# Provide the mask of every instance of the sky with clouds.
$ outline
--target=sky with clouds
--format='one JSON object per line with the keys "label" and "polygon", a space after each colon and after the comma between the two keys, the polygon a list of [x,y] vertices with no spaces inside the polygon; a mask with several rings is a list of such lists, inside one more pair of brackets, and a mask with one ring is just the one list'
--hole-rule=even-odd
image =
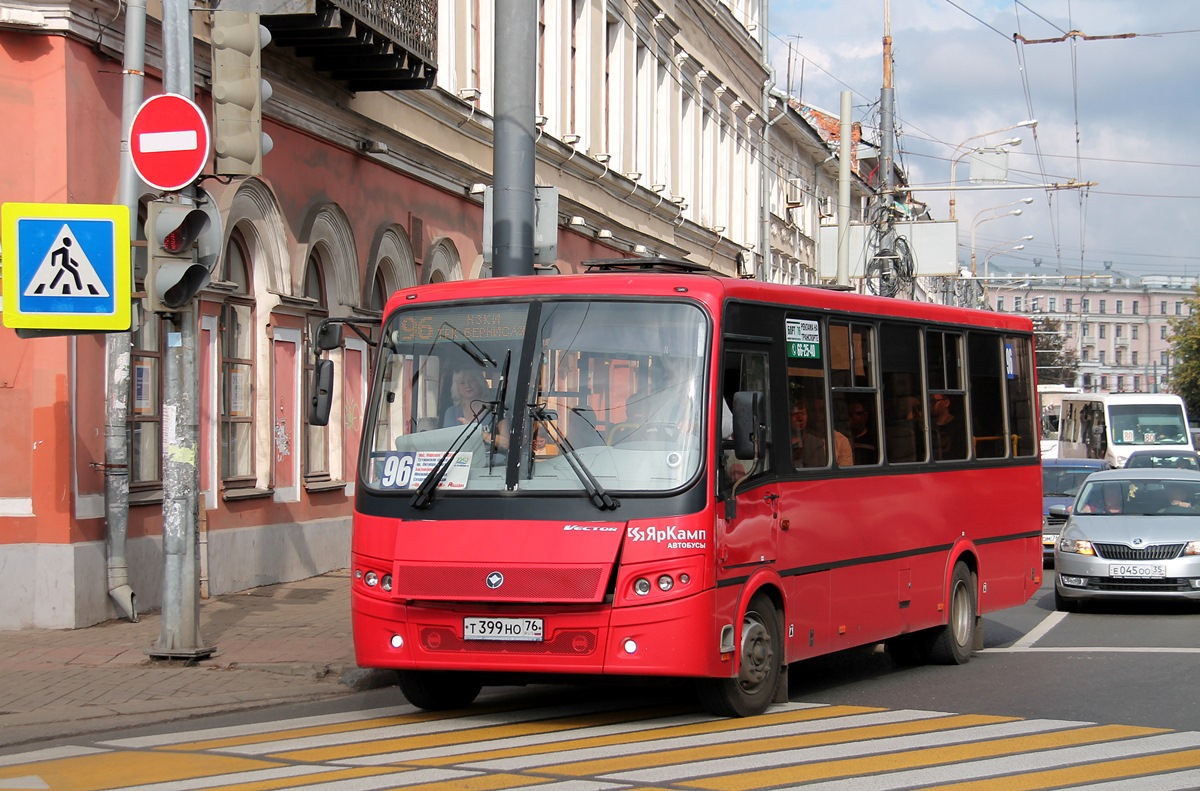
{"label": "sky with clouds", "polygon": [[[955,172],[956,215],[959,221],[960,261],[969,259],[972,225],[978,261],[988,252],[995,266],[1031,264],[1035,258],[1053,272],[1101,271],[1106,263],[1129,274],[1200,276],[1200,0],[890,0],[769,0],[770,57],[779,87],[808,103],[837,114],[842,90],[852,90],[855,120],[862,121],[865,136],[875,137],[883,75],[883,37],[889,4],[898,138],[897,161],[908,173],[916,198],[929,204],[933,219],[947,219],[952,158],[980,145],[997,144],[1017,135],[1023,141],[1008,155],[1009,184],[1031,184],[1028,190],[968,190],[968,158],[963,156]],[[1095,182],[1086,189],[1047,190],[1036,185],[1065,183]],[[1033,118],[1037,127],[985,134]],[[1034,235],[1020,252],[1004,253],[1028,234]],[[1006,206],[1029,195],[1033,203]],[[1019,207],[1020,216],[1003,216]]]}

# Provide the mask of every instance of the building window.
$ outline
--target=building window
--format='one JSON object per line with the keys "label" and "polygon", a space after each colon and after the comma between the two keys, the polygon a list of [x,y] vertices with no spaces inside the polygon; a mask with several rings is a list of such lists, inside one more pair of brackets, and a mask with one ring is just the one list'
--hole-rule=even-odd
{"label": "building window", "polygon": [[1106,350],[1102,349],[1098,351],[1098,364],[1102,365],[1106,364]]}
{"label": "building window", "polygon": [[[303,286],[303,295],[314,303],[305,319],[308,351],[304,356],[304,385],[306,392],[311,389],[313,382],[314,344],[318,326],[328,315],[320,248],[316,248],[309,258]],[[306,425],[304,433],[303,463],[306,480],[329,480],[328,426]],[[312,393],[308,392],[305,404],[311,401]]]}
{"label": "building window", "polygon": [[1016,295],[1013,300],[1014,304],[1013,311],[1019,313],[1021,310],[1022,302],[1022,298]]}
{"label": "building window", "polygon": [[1123,300],[1116,300],[1115,307],[1115,312],[1118,314],[1122,314],[1124,305]]}
{"label": "building window", "polygon": [[1065,298],[1065,312],[1070,313],[1073,311],[1073,298]]}
{"label": "building window", "polygon": [[1119,365],[1123,365],[1123,349],[1118,349],[1114,350],[1115,360],[1115,364],[1119,366]]}
{"label": "building window", "polygon": [[1003,313],[1005,304],[1005,296],[998,296],[996,299],[996,310]]}
{"label": "building window", "polygon": [[1054,297],[1048,297],[1048,308],[1049,312],[1053,313],[1057,311],[1057,299]]}
{"label": "building window", "polygon": [[1106,314],[1106,299],[1099,299],[1099,314]]}
{"label": "building window", "polygon": [[1074,332],[1074,323],[1065,323],[1065,334],[1068,336],[1072,336]]}
{"label": "building window", "polygon": [[1118,324],[1114,326],[1114,337],[1119,339],[1123,337],[1123,325]]}
{"label": "building window", "polygon": [[1131,336],[1132,340],[1138,340],[1139,334],[1139,329],[1138,325],[1131,325],[1130,330],[1131,328]]}
{"label": "building window", "polygon": [[1182,302],[1176,301],[1174,304],[1174,312],[1176,316],[1182,315]]}
{"label": "building window", "polygon": [[1160,302],[1160,311],[1161,315],[1167,315],[1167,303],[1165,300]]}
{"label": "building window", "polygon": [[1090,300],[1085,298],[1081,300],[1081,309],[1084,314],[1090,313]]}
{"label": "building window", "polygon": [[1105,390],[1105,391],[1109,389],[1109,379],[1108,375],[1100,375],[1100,384],[1101,390]]}
{"label": "building window", "polygon": [[1135,350],[1131,352],[1131,365],[1137,366],[1139,359],[1139,352]]}
{"label": "building window", "polygon": [[1168,365],[1168,352],[1164,350],[1160,352],[1160,364],[1164,366]]}
{"label": "building window", "polygon": [[1160,327],[1160,339],[1167,340],[1167,327],[1168,326],[1164,325]]}
{"label": "building window", "polygon": [[1133,379],[1134,385],[1134,392],[1142,392],[1142,377],[1139,375],[1135,375]]}
{"label": "building window", "polygon": [[1081,358],[1081,362],[1090,362],[1090,354],[1091,350],[1089,346],[1082,349]]}
{"label": "building window", "polygon": [[1139,309],[1140,303],[1135,300],[1132,304],[1132,313],[1135,315],[1139,315]]}
{"label": "building window", "polygon": [[1099,338],[1104,340],[1107,336],[1107,326],[1109,325],[1103,324],[1099,324]]}
{"label": "building window", "polygon": [[250,487],[254,486],[254,345],[253,306],[250,287],[248,249],[239,231],[235,230],[230,239],[226,254],[226,280],[236,285],[235,293],[228,297],[221,310],[220,337],[221,359],[220,458],[221,475],[227,488]]}
{"label": "building window", "polygon": [[1118,375],[1115,377],[1116,381],[1116,392],[1124,392],[1124,375]]}

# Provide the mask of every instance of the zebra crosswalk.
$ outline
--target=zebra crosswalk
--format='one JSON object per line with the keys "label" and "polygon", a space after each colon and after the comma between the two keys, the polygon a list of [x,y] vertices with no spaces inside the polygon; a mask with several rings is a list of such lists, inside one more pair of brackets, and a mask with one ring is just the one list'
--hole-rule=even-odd
{"label": "zebra crosswalk", "polygon": [[1127,725],[864,706],[788,703],[751,719],[720,719],[683,707],[628,708],[628,699],[523,709],[511,704],[480,705],[464,711],[435,713],[402,706],[157,735],[109,739],[0,757],[0,789],[33,788],[73,791],[176,789],[369,791],[375,789],[494,791],[535,788],[545,791],[743,791],[799,787],[822,790],[951,789],[967,791],[1068,788],[1108,791],[1132,786],[1149,791],[1200,788],[1200,733]]}

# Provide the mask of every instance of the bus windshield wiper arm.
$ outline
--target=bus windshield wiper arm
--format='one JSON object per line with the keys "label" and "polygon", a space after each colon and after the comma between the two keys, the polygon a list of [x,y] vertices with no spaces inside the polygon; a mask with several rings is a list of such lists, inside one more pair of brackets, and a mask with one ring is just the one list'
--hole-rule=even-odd
{"label": "bus windshield wiper arm", "polygon": [[426,477],[417,488],[412,502],[413,508],[422,509],[429,507],[432,503],[437,487],[451,466],[457,454],[467,442],[481,426],[484,418],[487,414],[496,411],[494,403],[484,401],[484,408],[475,413],[470,423],[466,425],[451,445],[442,455]]}
{"label": "bus windshield wiper arm", "polygon": [[539,425],[544,427],[551,440],[564,450],[563,456],[584,487],[590,499],[599,510],[614,510],[620,506],[620,501],[608,494],[602,485],[586,465],[573,446],[566,437],[551,421],[544,404],[529,404],[529,413]]}

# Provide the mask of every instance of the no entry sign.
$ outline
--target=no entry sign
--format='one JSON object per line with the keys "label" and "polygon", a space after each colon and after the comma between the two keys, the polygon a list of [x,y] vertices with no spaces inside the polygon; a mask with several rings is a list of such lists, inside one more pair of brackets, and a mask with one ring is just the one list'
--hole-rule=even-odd
{"label": "no entry sign", "polygon": [[135,114],[130,131],[130,148],[133,166],[142,180],[152,187],[166,191],[178,190],[192,183],[200,173],[208,160],[211,141],[207,120],[197,105],[189,99],[177,94],[167,93],[151,97],[144,102]]}

